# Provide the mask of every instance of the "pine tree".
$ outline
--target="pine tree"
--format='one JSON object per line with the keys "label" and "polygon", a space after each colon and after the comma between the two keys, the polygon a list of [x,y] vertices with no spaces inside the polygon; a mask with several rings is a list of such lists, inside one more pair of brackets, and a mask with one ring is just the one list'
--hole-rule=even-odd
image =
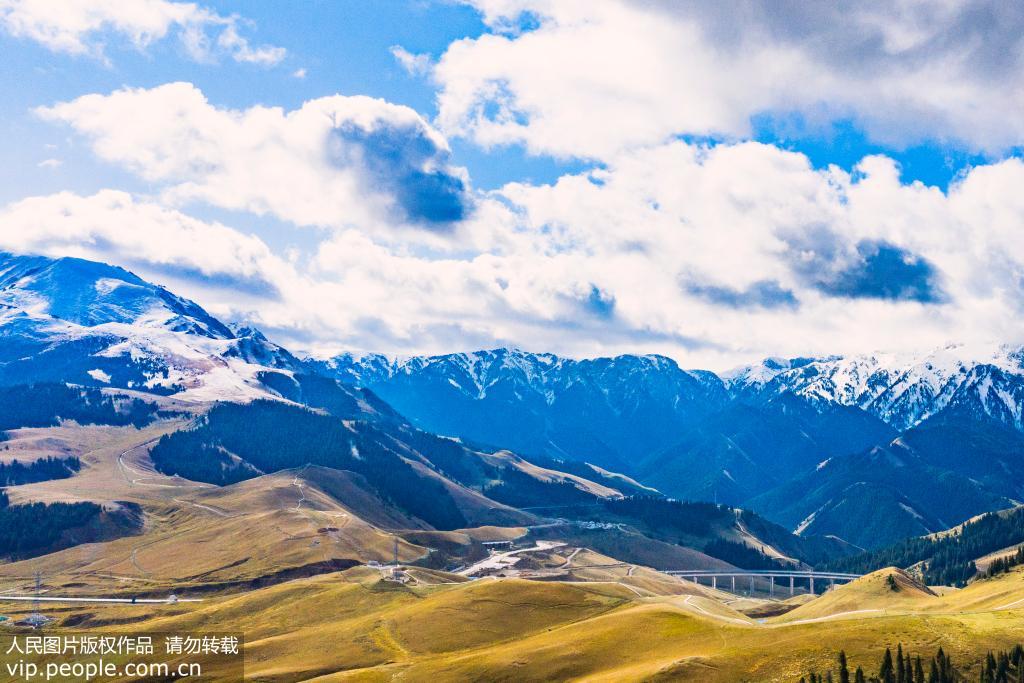
{"label": "pine tree", "polygon": [[894,668],[892,654],[890,649],[886,648],[883,658],[878,677],[881,683],[895,683]]}
{"label": "pine tree", "polygon": [[850,683],[850,679],[847,659],[845,651],[841,650],[838,655],[839,671],[839,679],[840,683]]}
{"label": "pine tree", "polygon": [[905,678],[905,672],[903,652],[901,643],[898,643],[897,652],[895,663],[895,667],[896,683],[906,683]]}
{"label": "pine tree", "polygon": [[940,683],[940,675],[936,659],[934,657],[931,661],[930,670],[927,683]]}
{"label": "pine tree", "polygon": [[926,683],[924,671],[922,663],[920,656],[915,658],[914,670],[915,668],[915,674],[914,678],[916,683]]}
{"label": "pine tree", "polygon": [[855,672],[854,683],[866,683],[865,676],[862,668],[858,666]]}
{"label": "pine tree", "polygon": [[996,664],[995,674],[994,679],[1000,683],[1008,683],[1008,674],[1010,666],[1009,657],[1008,653],[1000,651]]}

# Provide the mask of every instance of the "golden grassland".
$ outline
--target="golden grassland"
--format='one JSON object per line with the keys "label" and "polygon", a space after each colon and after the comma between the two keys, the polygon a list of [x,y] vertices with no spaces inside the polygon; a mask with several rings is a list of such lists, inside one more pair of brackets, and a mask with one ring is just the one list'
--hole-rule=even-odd
{"label": "golden grassland", "polygon": [[238,594],[215,596],[195,605],[119,606],[96,605],[50,609],[49,613],[82,629],[120,632],[157,631],[244,631],[246,640],[246,679],[258,681],[432,681],[615,681],[646,680],[719,681],[795,681],[810,670],[824,671],[843,647],[853,662],[874,665],[882,648],[900,643],[910,652],[931,653],[940,645],[965,669],[989,648],[1006,648],[1023,638],[1024,573],[1017,571],[941,597],[908,587],[893,592],[884,578],[896,570],[883,570],[810,602],[782,617],[757,621],[741,615],[710,595],[662,595],[641,597],[617,582],[550,582],[504,579],[468,581],[438,572],[419,571],[421,581],[409,586],[383,580],[379,571],[363,567],[342,572],[305,578]]}
{"label": "golden grassland", "polygon": [[[112,508],[125,501],[141,506],[146,522],[140,534],[101,543],[82,544],[42,557],[0,565],[0,580],[7,588],[28,588],[36,571],[44,573],[49,590],[62,594],[104,592],[147,593],[250,582],[280,573],[339,562],[391,561],[397,538],[400,561],[409,562],[425,556],[427,549],[388,533],[352,510],[371,511],[375,521],[388,526],[404,520],[387,505],[346,480],[345,473],[320,469],[282,471],[221,489],[157,473],[148,458],[146,446],[172,427],[165,425],[141,430],[126,428],[47,429],[46,441],[81,455],[84,469],[72,478],[10,488],[12,502],[92,501]],[[17,434],[14,441],[41,438],[36,429],[32,434]],[[339,497],[352,502],[351,506],[340,504]]]}
{"label": "golden grassland", "polygon": [[[308,576],[333,561],[390,561],[397,537],[400,560],[406,564],[426,555],[428,540],[466,545],[474,541],[522,539],[525,527],[485,527],[448,532],[408,529],[400,512],[365,491],[344,473],[314,468],[286,471],[220,489],[158,474],[148,459],[146,445],[175,426],[163,424],[142,430],[123,428],[23,430],[14,436],[19,452],[30,451],[29,439],[53,452],[73,452],[83,457],[84,471],[70,479],[16,487],[14,500],[91,500],[109,505],[123,500],[140,505],[147,521],[140,535],[73,547],[41,558],[0,565],[0,591],[27,592],[36,571],[44,573],[45,590],[52,595],[161,595],[172,592],[203,597],[203,602],[153,605],[47,604],[42,611],[55,619],[49,629],[110,633],[167,632],[244,632],[246,679],[256,681],[623,681],[794,682],[812,670],[825,671],[842,647],[855,665],[874,666],[882,649],[900,642],[905,650],[930,655],[940,645],[968,672],[988,649],[1005,648],[1024,639],[1024,569],[976,582],[961,590],[932,591],[901,570],[882,570],[817,597],[803,596],[772,603],[712,590],[586,548],[579,541],[528,555],[524,562],[547,579],[489,578],[475,580],[433,569],[408,567],[409,584],[386,580],[387,570],[365,566]],[[9,617],[30,612],[29,603],[0,603]],[[757,617],[780,605],[793,609],[779,616]],[[400,538],[387,529],[403,529]]]}

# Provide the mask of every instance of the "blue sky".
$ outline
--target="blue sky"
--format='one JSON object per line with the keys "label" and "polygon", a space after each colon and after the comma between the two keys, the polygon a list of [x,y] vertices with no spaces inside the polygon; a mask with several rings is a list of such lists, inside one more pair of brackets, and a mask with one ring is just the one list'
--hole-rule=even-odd
{"label": "blue sky", "polygon": [[[34,42],[5,35],[0,39],[5,57],[0,66],[0,84],[6,97],[0,103],[0,119],[9,135],[8,154],[16,155],[17,171],[8,164],[3,177],[3,198],[9,200],[30,193],[70,187],[85,190],[109,181],[129,182],[107,166],[90,164],[86,154],[58,180],[44,172],[25,171],[49,156],[45,145],[64,143],[61,131],[39,123],[29,111],[34,107],[72,98],[87,92],[108,92],[124,86],[150,87],[177,80],[193,82],[219,106],[242,108],[259,104],[295,108],[307,100],[331,93],[368,95],[411,107],[431,118],[436,112],[434,89],[426,78],[409,74],[396,60],[390,49],[398,44],[415,53],[439,56],[453,40],[479,36],[486,30],[478,12],[466,4],[412,0],[383,0],[372,2],[318,0],[302,4],[302,11],[283,10],[280,2],[213,2],[205,4],[226,15],[237,13],[256,23],[249,35],[256,41],[288,46],[288,56],[274,69],[219,58],[216,64],[198,64],[171,41],[160,42],[143,51],[113,41],[107,51],[112,63],[55,54]],[[550,181],[577,165],[529,155],[514,147],[491,153],[470,144],[456,144],[457,162],[470,168],[476,186],[491,189],[511,180]],[[304,68],[304,79],[291,75]]]}
{"label": "blue sky", "polygon": [[[512,343],[579,355],[652,350],[717,366],[761,355],[941,344],[960,320],[975,334],[1002,339],[1019,334],[1013,318],[1024,269],[1010,239],[1017,209],[1012,192],[1023,133],[1017,97],[1020,13],[995,2],[955,3],[927,12],[914,2],[841,8],[830,3],[753,3],[740,15],[718,6],[614,0],[601,4],[542,0],[241,2],[29,3],[0,1],[0,124],[7,160],[0,171],[0,236],[10,249],[83,255],[121,263],[182,290],[222,316],[260,323],[288,342],[321,353],[350,349],[410,353]],[[273,283],[268,301],[241,287],[255,272]],[[226,246],[218,259],[205,252],[203,234]],[[195,242],[194,251],[143,246],[180,243],[180,234]],[[976,245],[969,255],[956,241]]]}
{"label": "blue sky", "polygon": [[[171,41],[160,42],[143,51],[113,40],[106,49],[112,63],[55,54],[31,40],[2,36],[5,59],[0,65],[0,82],[5,96],[0,104],[0,117],[9,136],[8,154],[16,155],[18,172],[8,164],[3,181],[3,199],[13,199],[24,194],[67,187],[87,189],[107,179],[129,182],[107,166],[90,164],[87,154],[57,181],[48,173],[25,171],[47,157],[46,144],[62,144],[64,136],[51,126],[40,124],[30,112],[33,107],[73,98],[87,92],[108,92],[124,86],[149,87],[180,80],[195,83],[216,105],[239,108],[262,104],[294,108],[325,93],[364,94],[412,107],[430,119],[436,115],[435,87],[424,77],[408,73],[396,60],[390,48],[400,45],[412,53],[439,57],[453,40],[478,37],[487,31],[479,12],[469,5],[421,0],[383,0],[371,3],[348,0],[303,2],[301,11],[285,9],[281,2],[263,1],[249,2],[209,2],[220,14],[240,14],[255,23],[248,35],[255,41],[287,46],[288,56],[274,69],[220,59],[214,64],[198,64]],[[777,122],[769,112],[755,116],[752,138],[802,152],[819,168],[835,163],[849,170],[867,154],[886,154],[901,162],[904,181],[917,180],[944,188],[955,175],[971,165],[986,161],[986,155],[934,140],[911,146],[883,144],[870,140],[854,121],[841,120],[822,126]],[[522,145],[509,145],[494,151],[456,140],[455,161],[468,168],[476,186],[490,190],[512,181],[550,182],[566,172],[584,169],[582,162],[524,153]],[[299,68],[307,73],[302,80],[291,76]]]}

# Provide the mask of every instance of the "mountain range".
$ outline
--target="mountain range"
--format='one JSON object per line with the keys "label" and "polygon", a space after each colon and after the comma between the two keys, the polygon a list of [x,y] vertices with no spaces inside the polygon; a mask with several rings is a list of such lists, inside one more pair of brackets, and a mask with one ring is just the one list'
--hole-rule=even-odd
{"label": "mountain range", "polygon": [[[251,327],[224,324],[198,305],[118,267],[79,259],[0,254],[0,385],[54,382],[94,388],[128,390],[195,403],[272,401],[308,405],[327,412],[358,409],[420,431],[455,438],[473,453],[513,452],[532,463],[586,463],[586,479],[606,487],[613,471],[635,479],[633,492],[650,487],[672,497],[749,507],[807,536],[835,536],[861,547],[874,547],[912,534],[938,531],[974,515],[1024,500],[1024,422],[1024,350],[1013,346],[968,347],[957,344],[915,355],[880,354],[844,357],[771,359],[724,374],[680,368],[671,358],[653,355],[578,360],[509,348],[406,359],[346,354],[327,359],[300,358]],[[258,462],[232,464],[239,472],[260,471]],[[487,477],[480,474],[463,483],[479,487]]]}

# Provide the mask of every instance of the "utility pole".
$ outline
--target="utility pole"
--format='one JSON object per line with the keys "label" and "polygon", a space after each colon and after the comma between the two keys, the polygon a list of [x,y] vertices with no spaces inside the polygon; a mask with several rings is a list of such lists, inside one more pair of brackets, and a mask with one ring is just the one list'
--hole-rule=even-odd
{"label": "utility pole", "polygon": [[36,570],[35,577],[35,588],[33,606],[34,616],[40,616],[40,604],[41,582],[41,572]]}

